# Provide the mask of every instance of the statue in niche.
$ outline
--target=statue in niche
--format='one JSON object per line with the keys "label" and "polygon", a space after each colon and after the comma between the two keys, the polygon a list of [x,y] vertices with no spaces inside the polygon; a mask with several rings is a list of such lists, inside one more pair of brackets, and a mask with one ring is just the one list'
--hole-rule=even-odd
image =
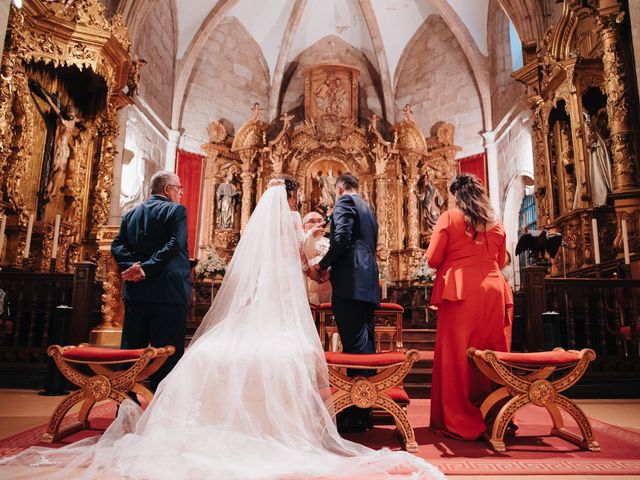
{"label": "statue in niche", "polygon": [[132,60],[127,81],[127,85],[128,89],[127,94],[131,99],[136,95],[139,88],[141,71],[142,67],[147,64],[146,60],[138,58]]}
{"label": "statue in niche", "polygon": [[333,172],[330,168],[327,172],[327,175],[323,176],[321,171],[318,171],[316,178],[320,186],[321,196],[319,205],[322,205],[328,208],[333,206],[335,203],[335,197],[336,193],[335,190],[337,178],[333,176]]}
{"label": "statue in niche", "polygon": [[432,230],[441,214],[445,201],[437,188],[429,181],[425,177],[423,184],[425,186],[416,193],[419,199],[424,220],[424,229],[428,230]]}
{"label": "statue in niche", "polygon": [[[613,186],[610,155],[605,141],[597,127],[593,125],[590,117],[587,112],[584,112],[585,132],[585,141],[587,143],[592,203],[595,206],[601,206],[606,204],[608,194],[613,190]],[[604,118],[604,115],[599,115],[597,121]]]}
{"label": "statue in niche", "polygon": [[39,83],[32,79],[29,79],[29,87],[35,94],[47,102],[55,113],[58,119],[58,130],[54,156],[51,168],[49,179],[45,189],[43,197],[45,201],[51,200],[60,190],[65,180],[67,165],[71,152],[71,146],[81,127],[81,119],[76,108],[72,106],[66,107],[63,111],[52,97],[52,95],[46,92]]}
{"label": "statue in niche", "polygon": [[231,229],[234,227],[235,211],[239,201],[240,192],[238,191],[233,183],[232,184],[234,175],[233,169],[230,168],[227,172],[225,181],[219,185],[216,192],[217,210],[217,220],[216,222],[217,228],[224,229]]}

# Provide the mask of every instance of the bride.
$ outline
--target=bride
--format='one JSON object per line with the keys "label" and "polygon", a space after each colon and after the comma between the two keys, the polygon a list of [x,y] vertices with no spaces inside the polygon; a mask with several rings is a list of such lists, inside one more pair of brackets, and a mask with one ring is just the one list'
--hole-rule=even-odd
{"label": "bride", "polygon": [[8,464],[47,467],[29,469],[29,479],[45,475],[49,478],[204,479],[317,479],[321,478],[440,479],[445,478],[436,468],[412,454],[384,449],[376,451],[341,438],[323,400],[329,392],[327,366],[307,300],[301,262],[302,227],[299,213],[290,205],[297,196],[297,183],[291,178],[274,180],[261,198],[243,233],[218,294],[185,355],[159,387],[153,400],[144,412],[130,400],[122,404],[117,418],[99,439],[88,439],[60,449],[32,448],[9,460]]}

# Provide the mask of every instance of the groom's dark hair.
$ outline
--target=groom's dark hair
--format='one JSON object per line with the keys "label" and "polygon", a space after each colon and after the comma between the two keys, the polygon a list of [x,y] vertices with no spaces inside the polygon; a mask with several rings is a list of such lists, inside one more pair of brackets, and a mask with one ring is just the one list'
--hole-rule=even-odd
{"label": "groom's dark hair", "polygon": [[336,186],[342,186],[345,190],[349,191],[353,191],[353,190],[357,191],[359,188],[359,183],[358,178],[354,175],[350,173],[345,173],[338,178],[336,182]]}

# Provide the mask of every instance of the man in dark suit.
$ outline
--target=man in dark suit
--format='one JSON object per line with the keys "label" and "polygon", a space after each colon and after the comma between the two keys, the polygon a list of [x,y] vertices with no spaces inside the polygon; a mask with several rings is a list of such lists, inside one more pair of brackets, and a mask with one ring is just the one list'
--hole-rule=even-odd
{"label": "man in dark suit", "polygon": [[172,172],[162,171],[154,174],[151,180],[151,196],[143,203],[132,209],[123,216],[119,233],[112,243],[111,251],[118,265],[123,269],[125,314],[122,335],[121,348],[144,348],[150,345],[156,347],[173,345],[177,350],[150,379],[150,387],[154,392],[160,382],[171,370],[183,355],[186,329],[186,310],[191,298],[190,271],[187,243],[187,209],[179,203],[184,192],[179,177]]}
{"label": "man in dark suit", "polygon": [[[332,308],[342,343],[344,353],[375,353],[374,332],[374,309],[380,304],[379,274],[376,259],[376,250],[378,234],[378,226],[374,215],[362,198],[358,195],[359,181],[354,175],[347,173],[340,176],[336,183],[336,201],[331,218],[330,246],[326,254],[316,268],[318,275],[330,268],[330,279],[332,287]],[[371,410],[352,409],[347,411],[339,423],[342,431],[363,430],[371,426]],[[351,376],[362,375],[370,375],[376,372],[355,370],[346,372]]]}

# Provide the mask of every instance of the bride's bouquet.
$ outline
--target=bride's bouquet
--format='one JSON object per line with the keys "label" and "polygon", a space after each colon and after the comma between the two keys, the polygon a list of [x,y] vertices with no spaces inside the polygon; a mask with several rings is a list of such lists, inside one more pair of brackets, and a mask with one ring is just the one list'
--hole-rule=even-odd
{"label": "bride's bouquet", "polygon": [[425,255],[420,260],[420,261],[415,271],[413,272],[412,279],[416,281],[425,283],[432,282],[435,278],[436,270],[429,266]]}
{"label": "bride's bouquet", "polygon": [[217,275],[223,276],[225,274],[227,265],[223,258],[219,256],[213,246],[205,246],[206,257],[204,260],[200,260],[196,266],[195,271],[198,279],[211,278]]}

